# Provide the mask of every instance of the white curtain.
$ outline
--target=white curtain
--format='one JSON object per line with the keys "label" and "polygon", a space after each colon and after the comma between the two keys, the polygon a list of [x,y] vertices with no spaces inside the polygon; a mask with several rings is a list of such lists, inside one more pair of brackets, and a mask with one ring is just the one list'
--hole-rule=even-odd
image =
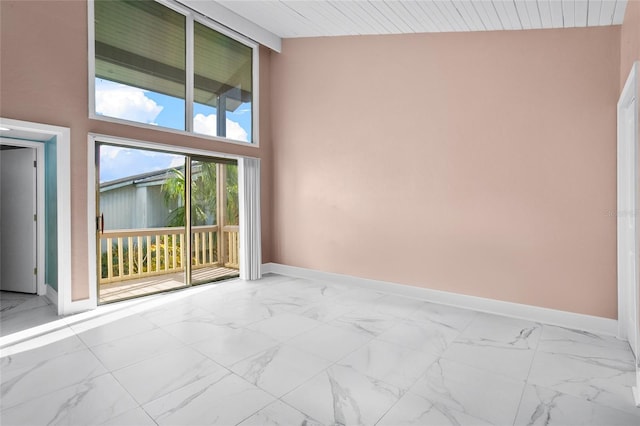
{"label": "white curtain", "polygon": [[253,158],[241,158],[238,162],[239,206],[240,214],[240,278],[246,280],[256,280],[261,278],[261,217],[260,212],[261,208],[260,197],[260,160]]}

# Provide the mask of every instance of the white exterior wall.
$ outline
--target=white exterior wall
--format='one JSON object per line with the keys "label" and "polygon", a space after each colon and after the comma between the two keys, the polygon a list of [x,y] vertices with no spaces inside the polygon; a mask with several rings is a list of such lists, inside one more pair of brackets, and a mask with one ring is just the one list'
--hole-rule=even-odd
{"label": "white exterior wall", "polygon": [[148,228],[166,226],[169,209],[165,204],[161,190],[161,185],[145,185],[133,186],[129,185],[120,188],[100,191],[100,213],[104,214],[105,224],[105,230]]}

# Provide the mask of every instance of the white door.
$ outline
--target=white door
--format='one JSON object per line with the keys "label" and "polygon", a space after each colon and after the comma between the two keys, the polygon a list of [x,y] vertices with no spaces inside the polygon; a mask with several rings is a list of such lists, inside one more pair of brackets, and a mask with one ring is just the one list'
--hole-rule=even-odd
{"label": "white door", "polygon": [[30,293],[36,293],[37,285],[36,267],[37,263],[36,252],[36,150],[32,148],[18,148],[0,150],[0,290]]}
{"label": "white door", "polygon": [[630,195],[633,199],[628,200],[630,211],[627,215],[628,227],[628,238],[633,239],[629,243],[630,250],[628,256],[629,274],[627,275],[628,283],[628,306],[626,311],[626,317],[621,320],[627,321],[626,328],[629,332],[627,338],[634,353],[637,357],[637,341],[638,327],[637,323],[638,313],[638,305],[635,301],[637,300],[640,277],[640,271],[638,262],[640,254],[640,241],[638,232],[640,232],[640,219],[638,216],[638,205],[640,185],[638,181],[637,164],[639,159],[637,143],[633,140],[635,121],[634,117],[635,111],[635,98],[625,110],[623,122],[625,127],[624,134],[631,151],[630,160],[636,164],[629,166],[633,170],[628,178],[633,179]]}
{"label": "white door", "polygon": [[639,221],[638,214],[638,175],[637,171],[638,155],[638,147],[633,138],[634,125],[633,114],[635,105],[632,101],[629,106],[619,107],[618,164],[618,208],[617,212],[618,228],[618,262],[619,312],[619,337],[628,340],[633,351],[636,352],[637,334],[637,326],[636,322],[637,314],[636,300],[639,275],[638,264],[639,257],[638,242]]}

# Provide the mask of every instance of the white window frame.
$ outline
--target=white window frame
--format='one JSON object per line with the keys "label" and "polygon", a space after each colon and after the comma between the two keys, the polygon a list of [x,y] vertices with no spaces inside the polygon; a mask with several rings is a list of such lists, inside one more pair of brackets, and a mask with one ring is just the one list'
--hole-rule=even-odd
{"label": "white window frame", "polygon": [[[88,84],[89,118],[107,122],[126,125],[181,135],[258,148],[259,142],[259,44],[248,38],[225,27],[206,16],[202,15],[171,0],[153,0],[185,16],[186,20],[186,72],[185,115],[185,130],[180,130],[97,114],[95,110],[95,37],[94,0],[88,0]],[[233,39],[252,49],[252,119],[251,138],[249,142],[238,141],[224,137],[201,134],[193,132],[193,80],[194,76],[193,39],[193,22],[201,23],[209,28]]]}

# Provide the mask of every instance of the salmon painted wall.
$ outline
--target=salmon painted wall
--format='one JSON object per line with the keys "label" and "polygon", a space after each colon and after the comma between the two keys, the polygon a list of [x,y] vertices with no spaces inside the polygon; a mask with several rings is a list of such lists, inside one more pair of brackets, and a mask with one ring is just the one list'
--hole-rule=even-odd
{"label": "salmon painted wall", "polygon": [[634,61],[640,61],[640,1],[636,0],[632,0],[627,3],[624,20],[621,30],[621,56],[620,79],[620,91],[623,88]]}
{"label": "salmon painted wall", "polygon": [[84,300],[89,296],[87,241],[87,136],[88,132],[228,153],[258,157],[262,158],[263,188],[263,261],[270,262],[270,215],[271,161],[269,105],[269,52],[262,49],[260,59],[260,148],[255,148],[181,135],[88,119],[88,48],[87,5],[85,1],[11,1],[1,0],[0,5],[0,117],[71,127],[71,181],[72,233],[71,237],[73,300]]}
{"label": "salmon painted wall", "polygon": [[271,70],[273,163],[273,261],[278,263],[604,317],[616,318],[616,220],[611,213],[616,209],[616,104],[619,92],[620,58],[620,26],[582,29],[295,39],[284,40],[282,54],[272,53]]}

